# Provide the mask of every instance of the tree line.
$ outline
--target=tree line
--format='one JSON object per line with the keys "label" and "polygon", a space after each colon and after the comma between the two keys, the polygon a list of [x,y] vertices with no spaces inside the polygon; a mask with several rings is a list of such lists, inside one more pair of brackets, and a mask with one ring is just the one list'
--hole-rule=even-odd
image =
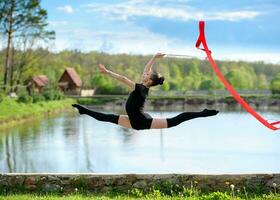
{"label": "tree line", "polygon": [[[67,51],[62,51],[58,53],[54,53],[44,49],[39,49],[35,50],[30,50],[30,54],[41,58],[35,62],[27,63],[19,84],[24,84],[24,80],[31,76],[43,74],[48,76],[52,85],[57,82],[66,67],[74,67],[82,79],[84,88],[95,88],[100,93],[127,93],[128,91],[126,87],[112,78],[101,75],[98,71],[97,64],[102,63],[113,71],[125,75],[132,80],[136,82],[140,81],[143,69],[145,65],[153,55],[132,55],[124,54],[112,55],[100,52],[93,52],[85,53],[77,50]],[[168,58],[164,58],[156,61],[154,69],[162,74],[167,79],[162,87],[157,87],[158,90],[168,91],[170,90],[174,91],[201,90],[213,90],[224,89],[224,87],[214,72],[207,60]],[[274,92],[279,92],[280,88],[280,65],[273,64],[269,64],[262,62],[247,62],[241,61],[237,62],[231,61],[217,61],[217,64],[225,77],[236,89],[242,89],[257,90],[270,89]],[[5,65],[4,61],[0,61],[1,71]],[[0,53],[1,58],[7,52],[3,49]],[[24,52],[18,51],[18,55],[24,54]],[[0,80],[5,77],[1,77]]]}

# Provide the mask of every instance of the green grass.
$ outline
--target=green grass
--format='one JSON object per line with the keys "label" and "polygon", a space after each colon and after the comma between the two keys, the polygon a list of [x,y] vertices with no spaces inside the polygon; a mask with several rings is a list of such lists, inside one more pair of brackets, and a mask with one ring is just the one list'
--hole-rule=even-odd
{"label": "green grass", "polygon": [[143,190],[136,188],[125,190],[117,190],[117,188],[111,187],[108,188],[107,192],[95,191],[90,192],[86,190],[75,188],[62,189],[61,191],[57,191],[53,193],[48,193],[41,191],[36,191],[29,193],[25,193],[28,191],[18,192],[0,192],[0,200],[96,200],[119,199],[123,200],[136,199],[143,199],[151,200],[155,199],[170,200],[179,200],[183,199],[196,200],[239,200],[243,199],[248,200],[280,200],[280,195],[278,192],[277,188],[264,192],[262,189],[262,192],[254,189],[249,193],[246,188],[238,190],[240,189],[227,188],[229,189],[221,193],[220,191],[212,192],[203,191],[194,187],[188,188],[184,187],[180,187],[177,185],[169,184],[165,184],[155,185],[148,189]]}
{"label": "green grass", "polygon": [[84,195],[80,194],[60,195],[37,195],[33,194],[15,195],[0,196],[0,200],[99,200],[118,199],[122,200],[137,199],[145,199],[150,200],[154,199],[171,200],[179,200],[183,199],[194,200],[238,200],[242,199],[259,200],[278,200],[280,199],[280,195],[271,194],[267,195],[251,196],[247,197],[243,196],[232,196],[232,195],[220,192],[215,192],[205,195],[184,196],[182,195],[169,196],[163,195],[160,193],[153,192],[155,193],[147,194],[142,196],[128,195],[96,195],[92,194]]}
{"label": "green grass", "polygon": [[59,110],[63,109],[67,107],[70,107],[74,100],[70,99],[59,100],[55,101],[44,101],[36,103],[20,103],[13,99],[7,98],[5,98],[0,104],[0,124],[3,123],[7,123],[26,118],[31,117],[36,117],[46,113],[56,111],[54,110]]}

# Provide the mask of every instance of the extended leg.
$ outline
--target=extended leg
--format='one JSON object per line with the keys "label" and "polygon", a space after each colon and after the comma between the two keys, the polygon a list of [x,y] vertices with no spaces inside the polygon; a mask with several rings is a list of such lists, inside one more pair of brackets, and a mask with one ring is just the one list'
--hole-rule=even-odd
{"label": "extended leg", "polygon": [[78,104],[73,104],[72,106],[78,109],[79,113],[82,114],[86,114],[96,119],[97,120],[106,122],[110,122],[116,124],[118,124],[119,117],[118,115],[110,114],[106,114],[102,113],[87,109],[87,108],[82,106]]}
{"label": "extended leg", "polygon": [[165,119],[167,120],[167,127],[169,128],[177,125],[185,121],[201,117],[207,117],[212,116],[218,114],[219,111],[215,110],[211,110],[205,109],[203,111],[199,112],[184,112],[172,118]]}
{"label": "extended leg", "polygon": [[82,106],[77,104],[73,104],[72,106],[78,109],[79,113],[82,114],[86,114],[100,121],[109,122],[117,124],[126,128],[131,128],[131,125],[129,119],[127,115],[122,115],[106,114],[90,110]]}

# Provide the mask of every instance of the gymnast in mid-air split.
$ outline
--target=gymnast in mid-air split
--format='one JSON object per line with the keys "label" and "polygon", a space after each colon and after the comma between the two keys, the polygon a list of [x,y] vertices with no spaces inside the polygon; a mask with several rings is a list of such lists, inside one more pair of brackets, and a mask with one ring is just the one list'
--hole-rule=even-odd
{"label": "gymnast in mid-air split", "polygon": [[126,77],[113,72],[107,69],[103,64],[99,64],[99,69],[102,74],[110,76],[116,79],[130,87],[131,91],[128,98],[126,102],[126,111],[127,115],[123,115],[107,114],[90,110],[85,107],[78,104],[73,104],[72,106],[78,109],[79,113],[88,115],[100,121],[114,123],[126,128],[130,128],[138,130],[151,129],[161,129],[173,127],[185,121],[197,118],[203,117],[207,117],[216,115],[219,111],[215,110],[211,110],[205,109],[199,112],[183,112],[178,115],[174,117],[168,118],[153,118],[147,113],[143,111],[145,101],[148,95],[149,89],[154,86],[162,85],[164,81],[164,77],[157,72],[152,69],[154,62],[158,59],[162,58],[167,54],[157,53],[152,58],[146,65],[144,69],[140,83],[136,83],[132,81]]}

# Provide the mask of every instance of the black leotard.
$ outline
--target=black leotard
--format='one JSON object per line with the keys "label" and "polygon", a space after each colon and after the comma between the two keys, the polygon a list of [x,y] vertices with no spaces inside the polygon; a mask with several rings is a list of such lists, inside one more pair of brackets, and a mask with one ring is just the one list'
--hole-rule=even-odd
{"label": "black leotard", "polygon": [[152,121],[152,117],[148,114],[143,112],[143,110],[146,98],[148,96],[149,88],[148,88],[142,84],[135,83],[135,89],[131,92],[128,99],[127,98],[126,107],[126,111],[129,117],[130,122],[132,127],[133,128],[137,130],[150,129]]}

